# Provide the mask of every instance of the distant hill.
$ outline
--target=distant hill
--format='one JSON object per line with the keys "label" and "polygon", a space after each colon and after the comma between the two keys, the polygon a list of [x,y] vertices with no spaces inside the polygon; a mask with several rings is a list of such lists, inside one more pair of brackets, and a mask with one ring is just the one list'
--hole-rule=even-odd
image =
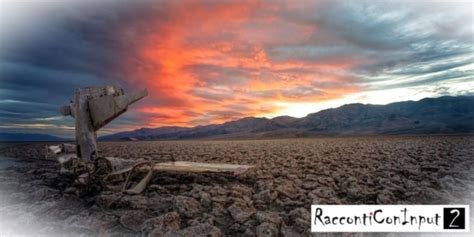
{"label": "distant hill", "polygon": [[437,98],[427,98],[417,101],[410,101],[398,102],[385,105],[357,104],[349,104],[336,108],[323,110],[306,116],[302,118],[296,118],[288,116],[282,116],[271,119],[250,117],[224,123],[189,128],[178,127],[144,128],[132,131],[119,133],[99,138],[103,140],[145,140],[178,139],[225,138],[293,137],[323,135],[347,135],[370,134],[423,134],[446,133],[474,133],[474,96],[459,96],[455,97],[445,96]]}
{"label": "distant hill", "polygon": [[72,139],[63,138],[45,134],[27,133],[0,133],[0,141],[4,142],[7,141],[15,142],[32,141],[67,141]]}
{"label": "distant hill", "polygon": [[166,139],[179,139],[178,135],[180,132],[184,132],[190,130],[190,128],[183,127],[169,126],[170,127],[148,128],[142,128],[135,130],[126,132],[122,132],[102,137],[98,139],[115,140],[131,140],[138,139],[143,140]]}

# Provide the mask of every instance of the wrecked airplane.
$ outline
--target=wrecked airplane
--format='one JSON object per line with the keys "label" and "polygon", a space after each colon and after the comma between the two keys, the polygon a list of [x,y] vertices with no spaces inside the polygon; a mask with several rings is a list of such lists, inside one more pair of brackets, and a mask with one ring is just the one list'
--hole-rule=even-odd
{"label": "wrecked airplane", "polygon": [[[86,185],[93,181],[107,182],[111,180],[119,180],[123,181],[122,191],[131,194],[137,194],[144,191],[155,172],[179,172],[202,173],[217,173],[237,175],[243,174],[250,170],[253,166],[245,165],[206,163],[179,161],[157,162],[153,160],[132,160],[124,158],[110,157],[102,157],[98,151],[96,132],[117,117],[127,111],[129,105],[142,99],[148,94],[146,89],[130,94],[125,94],[122,88],[115,86],[105,86],[101,87],[89,87],[76,89],[75,94],[69,105],[63,106],[60,110],[62,114],[66,116],[71,115],[75,120],[75,132],[76,144],[64,144],[47,147],[47,158],[54,157],[61,165],[61,172],[75,174],[78,182]],[[132,187],[129,179],[137,173],[145,173],[144,177]]]}

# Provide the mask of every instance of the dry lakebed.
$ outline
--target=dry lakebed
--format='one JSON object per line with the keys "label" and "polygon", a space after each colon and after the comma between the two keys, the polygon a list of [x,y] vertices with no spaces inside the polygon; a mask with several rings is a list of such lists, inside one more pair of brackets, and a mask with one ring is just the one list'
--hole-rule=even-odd
{"label": "dry lakebed", "polygon": [[[74,178],[59,173],[59,164],[53,161],[43,160],[46,143],[2,143],[0,149],[0,236],[18,235],[69,236],[293,236],[310,236],[310,204],[472,204],[474,197],[474,136],[363,136],[351,137],[281,139],[270,140],[176,141],[100,142],[99,147],[100,155],[136,159],[175,160],[255,165],[255,169],[239,177],[211,174],[156,173],[147,189],[140,195],[123,194],[99,185],[84,187],[74,183]],[[330,236],[348,236],[348,234],[326,234]]]}

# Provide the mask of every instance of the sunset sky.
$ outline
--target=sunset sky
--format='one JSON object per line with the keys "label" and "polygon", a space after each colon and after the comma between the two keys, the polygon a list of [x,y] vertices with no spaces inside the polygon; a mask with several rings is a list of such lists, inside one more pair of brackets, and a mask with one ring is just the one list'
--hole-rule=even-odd
{"label": "sunset sky", "polygon": [[127,92],[147,87],[150,95],[131,107],[127,113],[103,129],[103,134],[145,127],[172,126],[192,126],[223,122],[249,116],[266,117],[285,115],[300,117],[324,109],[351,103],[385,104],[390,102],[448,95],[474,95],[474,26],[472,1],[269,1],[98,1],[1,1],[0,5],[0,132],[46,133],[70,137],[74,130],[72,118],[60,116],[58,109],[69,100],[76,87],[113,84],[123,86]]}

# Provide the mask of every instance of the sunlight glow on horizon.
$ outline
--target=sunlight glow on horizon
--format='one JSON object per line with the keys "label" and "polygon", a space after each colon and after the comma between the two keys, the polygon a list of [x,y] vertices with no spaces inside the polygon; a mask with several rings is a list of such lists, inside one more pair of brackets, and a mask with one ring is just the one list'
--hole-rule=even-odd
{"label": "sunlight glow on horizon", "polygon": [[60,3],[28,3],[4,2],[5,8],[0,10],[8,21],[0,22],[2,33],[0,67],[0,115],[2,131],[50,131],[55,134],[69,134],[73,119],[59,117],[58,107],[68,101],[76,87],[112,84],[122,86],[126,91],[147,88],[150,95],[130,107],[129,111],[103,129],[105,134],[144,127],[179,126],[190,127],[200,125],[219,124],[247,117],[268,117],[289,116],[301,118],[311,113],[352,103],[381,104],[448,95],[474,95],[474,53],[472,19],[472,3],[460,2],[402,1],[403,3],[387,1],[291,1],[197,1],[193,0],[173,1],[142,0],[138,1],[103,1],[72,4]]}

